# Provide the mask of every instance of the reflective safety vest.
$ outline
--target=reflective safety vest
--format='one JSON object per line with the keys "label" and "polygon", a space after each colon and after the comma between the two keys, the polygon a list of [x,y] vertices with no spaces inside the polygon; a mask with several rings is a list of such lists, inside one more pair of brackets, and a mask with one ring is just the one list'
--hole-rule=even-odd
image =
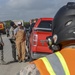
{"label": "reflective safety vest", "polygon": [[38,69],[40,73],[40,75],[75,75],[75,49],[70,48],[66,48],[64,49],[59,52],[59,51],[49,55],[45,57],[40,58],[37,60],[33,61]]}

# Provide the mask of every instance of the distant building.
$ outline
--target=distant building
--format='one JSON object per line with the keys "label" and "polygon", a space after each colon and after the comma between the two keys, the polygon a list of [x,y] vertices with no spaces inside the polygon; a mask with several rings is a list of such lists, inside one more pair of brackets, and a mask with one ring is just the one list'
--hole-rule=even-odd
{"label": "distant building", "polygon": [[22,26],[24,26],[24,21],[23,20],[11,20],[16,24],[14,25],[18,25],[18,23],[19,21],[22,22]]}

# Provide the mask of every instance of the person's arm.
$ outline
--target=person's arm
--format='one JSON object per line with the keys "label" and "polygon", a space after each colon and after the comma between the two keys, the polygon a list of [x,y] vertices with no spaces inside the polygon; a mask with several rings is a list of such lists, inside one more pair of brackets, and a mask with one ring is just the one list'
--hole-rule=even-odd
{"label": "person's arm", "polygon": [[14,29],[14,35],[18,34],[17,33],[17,29],[18,28]]}
{"label": "person's arm", "polygon": [[17,34],[18,28],[14,29],[14,37],[17,38]]}
{"label": "person's arm", "polygon": [[30,64],[28,65],[20,71],[17,75],[40,75],[40,73],[35,64]]}

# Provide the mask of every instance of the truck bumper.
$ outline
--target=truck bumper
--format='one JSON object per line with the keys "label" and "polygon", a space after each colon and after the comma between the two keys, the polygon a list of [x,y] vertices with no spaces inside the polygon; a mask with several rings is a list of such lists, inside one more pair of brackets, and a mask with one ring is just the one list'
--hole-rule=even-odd
{"label": "truck bumper", "polygon": [[32,59],[37,59],[41,57],[43,57],[47,55],[49,55],[49,53],[41,53],[31,52],[31,55]]}

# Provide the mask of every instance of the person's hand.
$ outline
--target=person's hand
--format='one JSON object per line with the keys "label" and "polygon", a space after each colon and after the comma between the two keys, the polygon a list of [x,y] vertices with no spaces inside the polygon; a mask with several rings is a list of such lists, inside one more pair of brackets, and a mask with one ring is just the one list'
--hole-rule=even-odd
{"label": "person's hand", "polygon": [[0,43],[0,45],[4,46],[4,43]]}
{"label": "person's hand", "polygon": [[4,43],[1,44],[4,46]]}

